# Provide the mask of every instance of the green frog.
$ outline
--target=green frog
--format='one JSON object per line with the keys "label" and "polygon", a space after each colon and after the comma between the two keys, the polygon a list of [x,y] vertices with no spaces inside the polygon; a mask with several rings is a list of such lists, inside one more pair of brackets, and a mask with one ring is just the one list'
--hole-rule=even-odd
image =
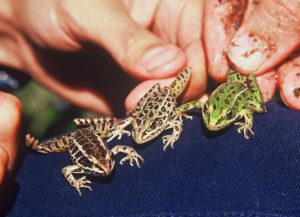
{"label": "green frog", "polygon": [[[227,82],[222,84],[215,89],[212,93],[210,97],[206,102],[199,106],[202,110],[202,117],[205,124],[207,128],[211,131],[216,131],[224,128],[234,123],[239,126],[238,131],[239,133],[243,132],[245,138],[249,139],[248,133],[255,134],[252,130],[253,122],[253,112],[261,113],[267,111],[263,103],[263,98],[257,83],[256,78],[254,74],[249,74],[248,76],[244,76],[238,73],[234,70],[230,68],[228,75]],[[241,119],[244,118],[245,122],[236,122]]]}

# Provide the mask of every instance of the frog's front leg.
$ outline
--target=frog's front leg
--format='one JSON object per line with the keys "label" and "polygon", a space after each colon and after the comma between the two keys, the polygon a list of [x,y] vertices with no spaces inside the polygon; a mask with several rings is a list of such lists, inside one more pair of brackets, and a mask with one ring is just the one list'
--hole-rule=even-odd
{"label": "frog's front leg", "polygon": [[78,179],[75,178],[73,174],[83,174],[85,173],[83,169],[77,165],[69,165],[71,166],[67,166],[62,169],[62,172],[64,176],[69,183],[71,185],[76,188],[76,189],[81,197],[82,196],[82,192],[81,192],[80,188],[86,188],[92,191],[92,188],[88,185],[92,183],[90,181],[86,179],[86,176],[84,176]]}
{"label": "frog's front leg", "polygon": [[120,162],[120,164],[122,164],[129,159],[131,167],[132,166],[134,166],[134,162],[136,163],[139,168],[140,168],[140,166],[139,159],[142,162],[144,162],[144,160],[133,148],[126,146],[122,145],[118,145],[111,149],[111,153],[112,151],[113,155],[116,155],[120,153],[127,154],[127,156],[123,158]]}
{"label": "frog's front leg", "polygon": [[195,108],[202,109],[203,105],[204,104],[200,101],[193,101],[186,103],[181,105],[181,106],[178,107],[178,110],[180,114],[180,120],[181,118],[182,117],[186,117],[184,118],[192,119],[192,116],[186,114],[185,112],[187,111]]}
{"label": "frog's front leg", "polygon": [[183,125],[181,120],[175,119],[176,120],[172,121],[166,129],[173,129],[172,135],[169,135],[163,136],[163,143],[165,144],[163,148],[164,152],[166,149],[166,148],[170,146],[173,150],[174,146],[174,143],[178,140],[180,135],[181,135],[183,129]]}
{"label": "frog's front leg", "polygon": [[244,135],[244,138],[249,139],[248,132],[249,132],[253,135],[255,135],[253,131],[252,132],[253,120],[253,114],[251,110],[247,109],[244,109],[240,111],[239,114],[242,118],[243,116],[245,120],[245,123],[241,122],[238,122],[234,124],[240,126],[237,131],[240,133],[243,131]]}

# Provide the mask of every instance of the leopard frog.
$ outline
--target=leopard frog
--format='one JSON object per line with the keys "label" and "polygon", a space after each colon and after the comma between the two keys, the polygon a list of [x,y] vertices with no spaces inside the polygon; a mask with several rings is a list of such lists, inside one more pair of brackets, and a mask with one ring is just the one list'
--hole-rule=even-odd
{"label": "leopard frog", "polygon": [[[94,131],[88,128],[84,128],[82,129],[78,129],[74,132],[50,139],[43,142],[40,142],[28,133],[25,140],[27,145],[37,152],[44,154],[51,153],[57,153],[65,151],[68,151],[71,157],[73,164],[65,167],[61,170],[64,176],[71,186],[75,187],[81,197],[82,195],[81,188],[85,188],[92,190],[90,186],[91,183],[85,175],[98,176],[109,176],[114,168],[115,164],[114,156],[120,153],[128,155],[120,161],[120,165],[128,159],[132,167],[135,163],[140,168],[139,160],[143,162],[143,158],[133,149],[130,147],[122,145],[117,145],[110,150],[103,139]],[[81,178],[76,177],[81,175]]]}
{"label": "leopard frog", "polygon": [[[179,138],[183,129],[182,117],[190,118],[191,120],[192,117],[185,114],[185,111],[198,107],[198,102],[192,102],[178,106],[177,103],[177,98],[181,95],[188,83],[192,74],[191,67],[187,67],[182,70],[171,84],[170,86],[162,87],[157,83],[139,100],[134,110],[129,114],[127,118],[122,121],[116,126],[118,129],[114,131],[108,140],[109,141],[116,137],[120,138],[124,134],[130,134],[125,128],[130,125],[132,126],[131,134],[134,141],[138,144],[142,144],[151,141],[167,129],[173,129],[173,134],[163,136],[164,150],[168,147],[174,148],[174,144]],[[100,127],[96,124],[101,117],[99,118],[95,118],[75,119],[75,124],[79,127],[86,125],[94,125],[95,130]]]}

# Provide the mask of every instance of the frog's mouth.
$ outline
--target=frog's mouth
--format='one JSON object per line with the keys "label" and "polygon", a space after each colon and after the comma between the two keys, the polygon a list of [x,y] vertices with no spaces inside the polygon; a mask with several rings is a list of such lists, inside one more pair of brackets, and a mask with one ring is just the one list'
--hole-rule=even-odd
{"label": "frog's mouth", "polygon": [[217,131],[225,127],[223,126],[217,126],[207,125],[205,126],[209,129],[207,130],[213,131]]}
{"label": "frog's mouth", "polygon": [[139,144],[143,144],[146,143],[150,141],[160,134],[161,133],[160,129],[158,132],[158,130],[154,132],[144,132],[138,133],[134,132],[132,133],[132,137],[135,143]]}
{"label": "frog's mouth", "polygon": [[204,118],[204,122],[208,130],[213,131],[217,131],[225,128],[230,125],[231,125],[232,122],[234,122],[234,120],[228,121],[227,123],[217,124],[208,123]]}

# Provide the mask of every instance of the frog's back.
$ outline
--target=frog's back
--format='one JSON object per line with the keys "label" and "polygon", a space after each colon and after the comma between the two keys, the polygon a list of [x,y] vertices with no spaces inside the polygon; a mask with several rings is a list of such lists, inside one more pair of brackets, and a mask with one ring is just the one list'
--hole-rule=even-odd
{"label": "frog's back", "polygon": [[102,139],[97,136],[94,132],[88,129],[80,129],[73,133],[73,138],[70,142],[69,151],[73,162],[83,168],[88,168],[88,169],[92,167],[92,158],[99,159],[100,156],[104,157],[106,154],[108,149],[106,145]]}
{"label": "frog's back", "polygon": [[245,99],[244,97],[244,93],[248,91],[247,88],[246,84],[245,84],[241,82],[232,82],[230,83],[225,83],[219,86],[212,94],[209,100],[211,104],[215,107],[220,107],[224,106],[228,107],[232,107],[236,104],[238,105],[240,101],[242,104]]}
{"label": "frog's back", "polygon": [[149,93],[147,99],[143,101],[145,102],[139,104],[134,111],[133,111],[131,116],[136,119],[144,120],[147,119],[151,119],[167,117],[171,114],[176,112],[176,100],[171,91],[167,88],[159,88],[158,90],[150,94]]}

